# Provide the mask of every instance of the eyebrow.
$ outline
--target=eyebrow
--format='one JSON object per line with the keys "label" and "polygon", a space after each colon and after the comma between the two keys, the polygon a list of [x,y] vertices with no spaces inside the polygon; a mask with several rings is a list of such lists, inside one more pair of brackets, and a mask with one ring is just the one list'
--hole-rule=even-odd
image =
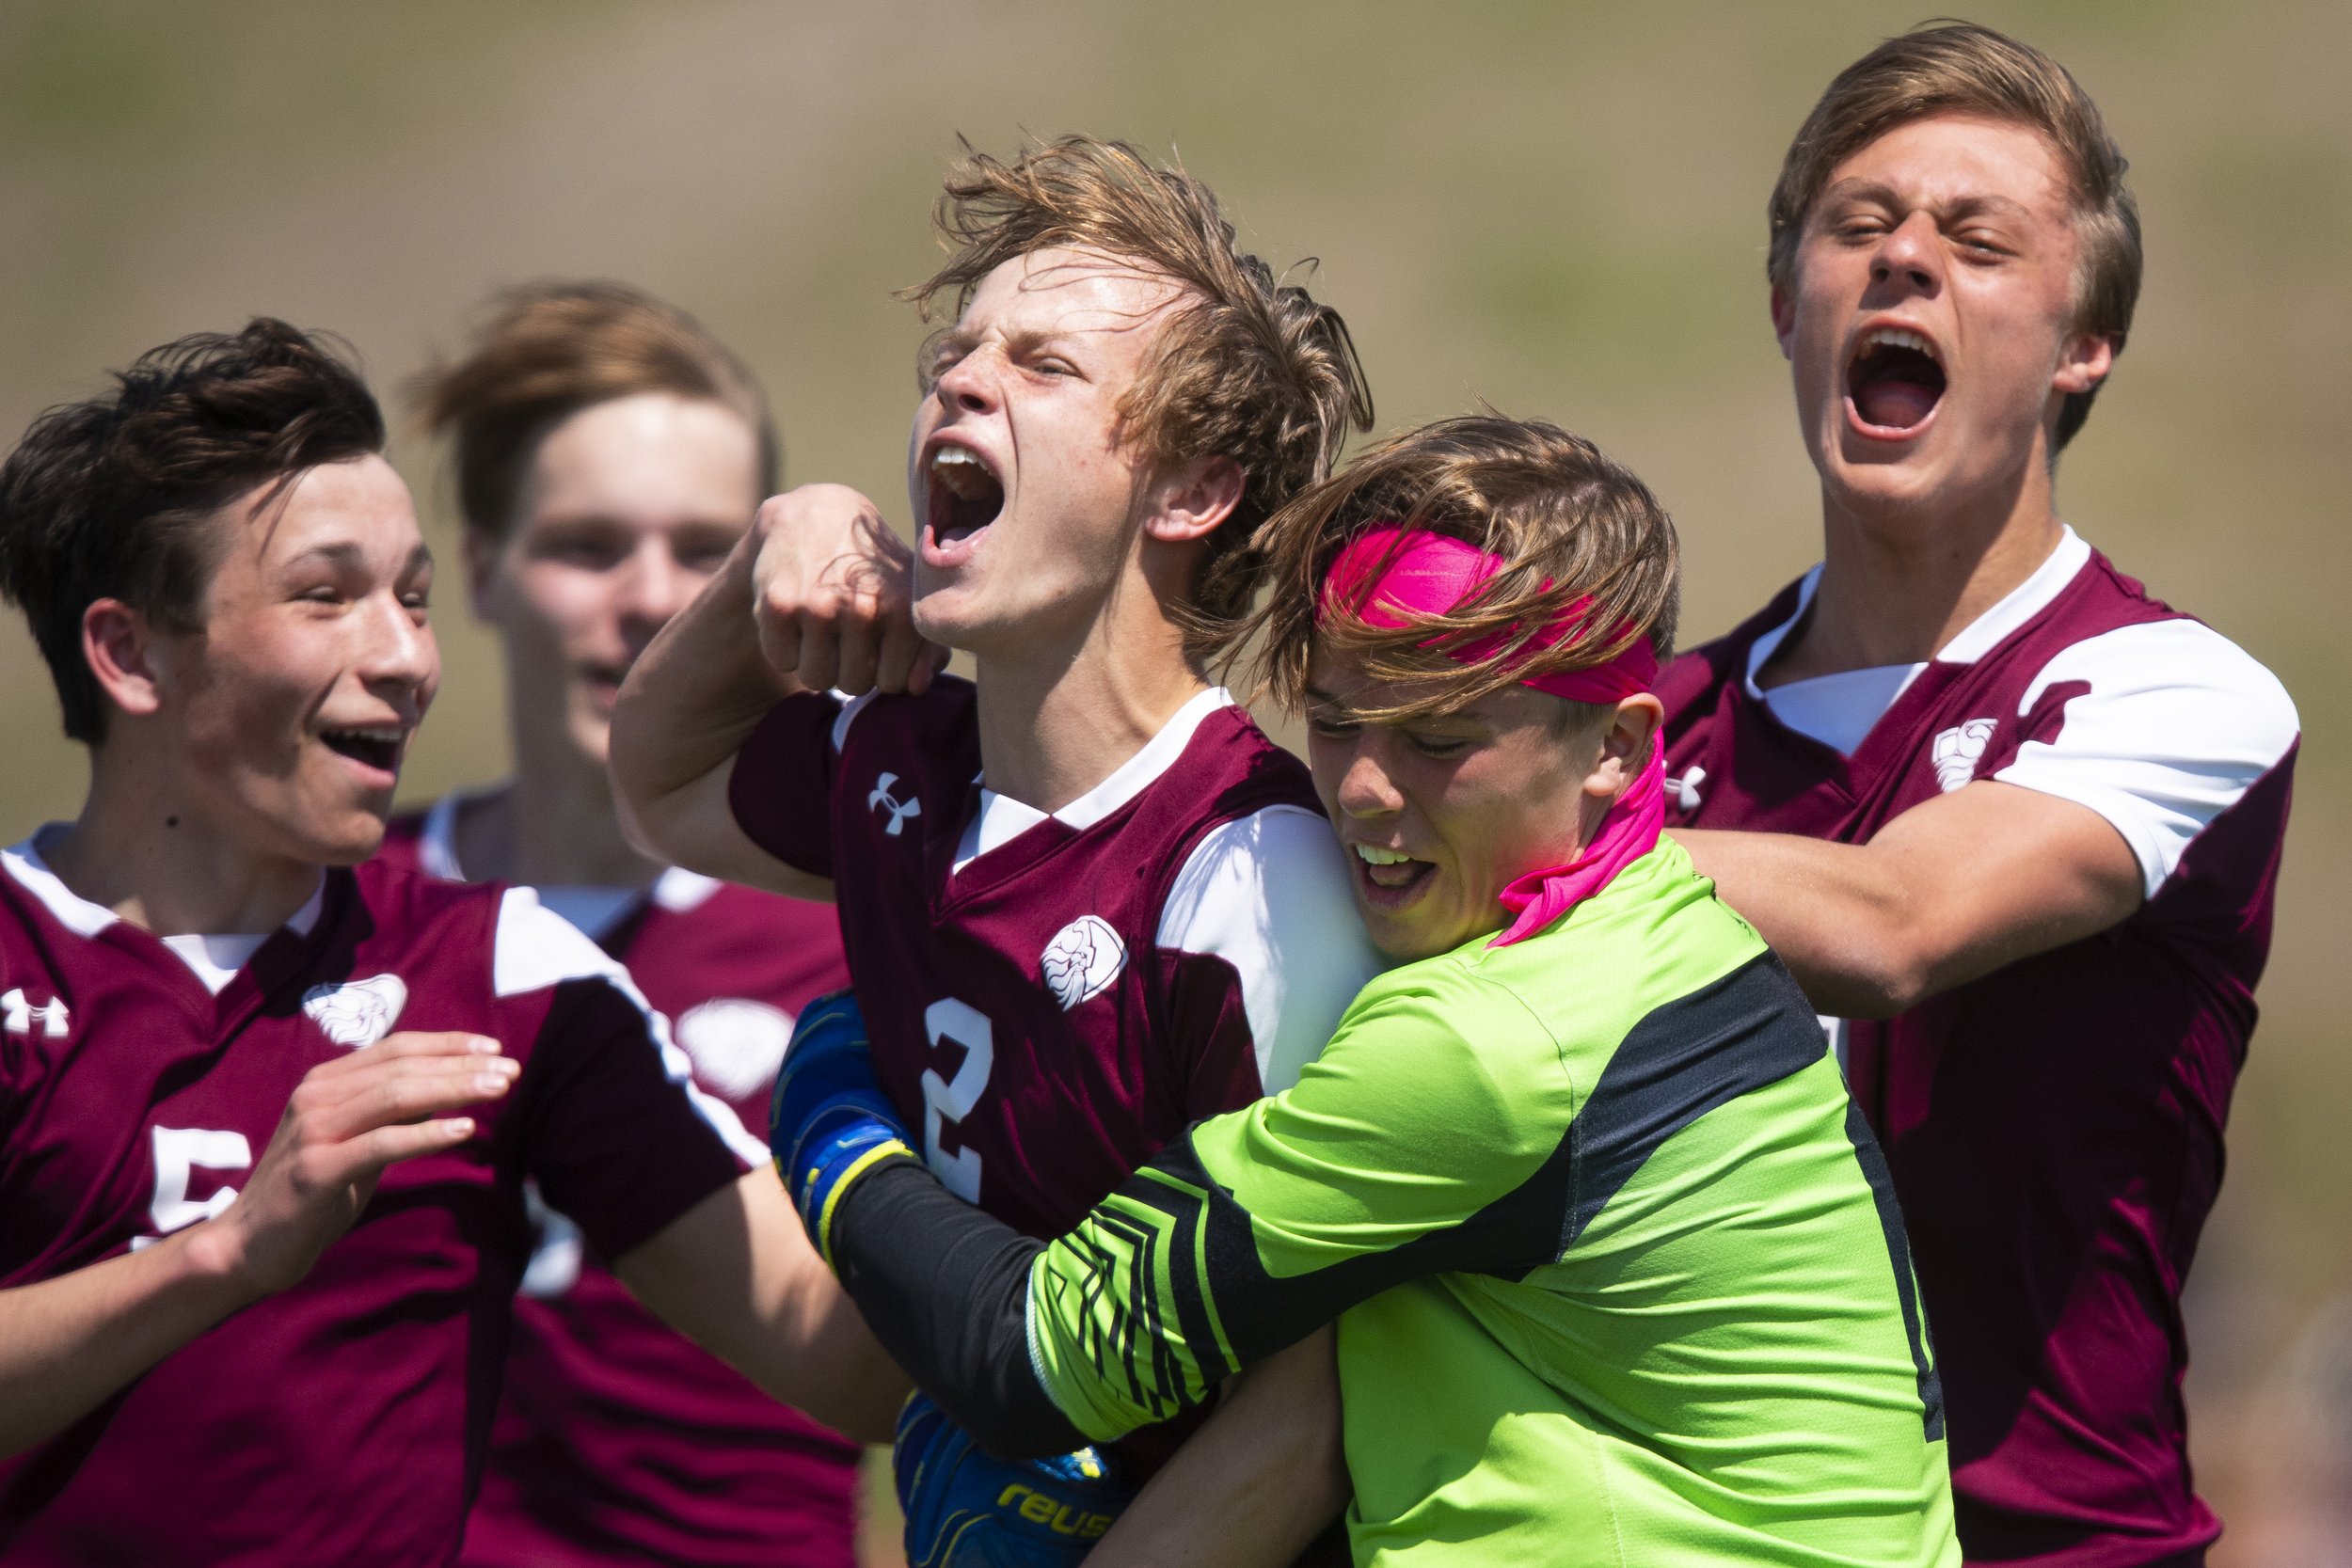
{"label": "eyebrow", "polygon": [[[2010,198],[1994,193],[1979,193],[1925,205],[1946,220],[1992,213],[2013,216],[2027,215],[2031,209]],[[1822,191],[1816,203],[1817,207],[1839,199],[1876,200],[1892,207],[1910,208],[1916,206],[1883,182],[1850,178],[1831,184]]]}
{"label": "eyebrow", "polygon": [[[365,566],[366,552],[358,544],[347,541],[311,546],[299,552],[286,562],[286,567],[292,569],[312,561],[322,561],[342,570]],[[409,554],[402,568],[403,575],[433,563],[434,558],[429,545],[420,542]]]}

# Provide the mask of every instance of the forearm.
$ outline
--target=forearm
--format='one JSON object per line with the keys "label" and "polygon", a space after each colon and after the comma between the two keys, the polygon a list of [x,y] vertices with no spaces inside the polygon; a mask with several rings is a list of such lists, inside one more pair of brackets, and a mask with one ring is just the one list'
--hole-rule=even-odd
{"label": "forearm", "polygon": [[141,1250],[39,1283],[0,1291],[0,1457],[15,1454],[57,1433],[160,1361],[253,1299],[229,1270],[215,1261],[207,1221]]}
{"label": "forearm", "polygon": [[1912,933],[1913,912],[1901,882],[1867,847],[1829,843],[1786,834],[1683,830],[1673,835],[1690,854],[1698,872],[1715,881],[1719,895],[1772,945],[1818,1009],[1842,1018],[1892,1017],[1929,993],[1931,967]]}
{"label": "forearm", "polygon": [[1331,1330],[1326,1328],[1241,1376],[1211,1418],[1157,1474],[1087,1560],[1089,1568],[1286,1568],[1346,1507],[1351,1492],[1343,1453],[1342,1412]]}
{"label": "forearm", "polygon": [[706,1199],[650,1241],[615,1262],[615,1272],[648,1307],[777,1399],[861,1441],[885,1441],[911,1385],[807,1242],[771,1171],[764,1166]]}
{"label": "forearm", "polygon": [[953,1196],[920,1164],[902,1160],[869,1173],[843,1194],[835,1217],[834,1259],[841,1280],[887,1353],[983,1448],[1003,1458],[1042,1457],[1071,1451],[1089,1440],[1057,1407],[1031,1364],[1028,1336],[1028,1274],[1041,1244]]}
{"label": "forearm", "polygon": [[2093,935],[2131,916],[2146,895],[2138,859],[2118,831],[2098,814],[2076,802],[2000,782],[1981,781],[1899,815],[1863,846],[1835,844],[1779,833],[1684,831],[1675,835],[1729,906],[1749,920],[1780,955],[1819,1009],[1842,1017],[1884,1018],[2015,961]]}

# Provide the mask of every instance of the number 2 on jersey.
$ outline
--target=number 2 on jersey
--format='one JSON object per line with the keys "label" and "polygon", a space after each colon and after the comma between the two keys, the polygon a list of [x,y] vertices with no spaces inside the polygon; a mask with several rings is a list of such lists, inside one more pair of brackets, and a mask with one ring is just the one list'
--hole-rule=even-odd
{"label": "number 2 on jersey", "polygon": [[978,1202],[982,1161],[977,1151],[965,1146],[950,1156],[941,1145],[942,1126],[967,1117],[984,1091],[993,1064],[993,1027],[988,1018],[966,1003],[949,997],[931,1004],[925,1011],[926,1035],[933,1051],[948,1040],[964,1048],[964,1056],[952,1078],[945,1078],[934,1069],[926,1069],[920,1082],[925,1103],[924,1138],[926,1163],[946,1186],[967,1203]]}

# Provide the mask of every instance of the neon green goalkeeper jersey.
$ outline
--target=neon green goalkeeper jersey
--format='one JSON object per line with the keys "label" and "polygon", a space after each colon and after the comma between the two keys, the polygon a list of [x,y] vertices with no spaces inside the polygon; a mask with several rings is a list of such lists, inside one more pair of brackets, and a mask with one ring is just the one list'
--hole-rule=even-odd
{"label": "neon green goalkeeper jersey", "polygon": [[1379,976],[1357,998],[1326,1051],[1292,1089],[1197,1127],[1030,1265],[1027,1329],[1032,1370],[1056,1406],[1089,1438],[1106,1439],[1200,1402],[1221,1378],[1336,1317],[1357,1561],[1415,1565],[1956,1564],[1940,1391],[1886,1168],[1802,994],[1760,941],[1668,841],[1544,933],[1505,948],[1478,942]]}

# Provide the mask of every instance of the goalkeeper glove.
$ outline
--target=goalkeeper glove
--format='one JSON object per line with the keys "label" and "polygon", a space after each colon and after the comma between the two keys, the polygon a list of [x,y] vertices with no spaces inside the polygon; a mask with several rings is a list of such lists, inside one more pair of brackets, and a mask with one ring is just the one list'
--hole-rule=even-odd
{"label": "goalkeeper glove", "polygon": [[866,1028],[852,992],[844,990],[819,998],[802,1012],[774,1085],[769,1145],[785,1185],[818,1253],[831,1262],[830,1222],[840,1198],[858,1177],[895,1158],[914,1159],[908,1132],[878,1083],[870,1064]]}
{"label": "goalkeeper glove", "polygon": [[985,1452],[928,1397],[918,1392],[909,1400],[898,1419],[894,1450],[894,1476],[906,1524],[904,1549],[909,1568],[1075,1568],[1139,1490],[1119,1479],[1114,1462],[1090,1448],[1042,1460],[1003,1461]]}

